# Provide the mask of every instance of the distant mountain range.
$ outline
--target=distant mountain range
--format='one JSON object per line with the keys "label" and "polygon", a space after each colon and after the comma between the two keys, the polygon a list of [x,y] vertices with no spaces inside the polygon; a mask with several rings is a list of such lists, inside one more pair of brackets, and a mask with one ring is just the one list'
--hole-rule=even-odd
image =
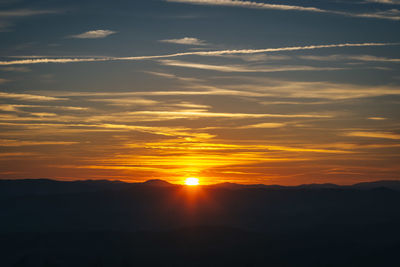
{"label": "distant mountain range", "polygon": [[28,266],[32,267],[55,266],[61,267],[112,266],[298,266],[398,266],[398,252],[400,248],[400,181],[383,181],[345,186],[330,184],[315,184],[295,186],[263,185],[246,185],[226,183],[189,188],[185,186],[172,184],[162,180],[151,180],[141,183],[130,183],[104,180],[72,181],[68,182],[43,179],[28,180],[0,180],[0,267]]}
{"label": "distant mountain range", "polygon": [[[36,195],[47,194],[56,194],[71,193],[90,192],[116,190],[129,189],[133,187],[153,186],[154,187],[181,187],[182,185],[172,184],[164,180],[154,179],[139,183],[129,183],[120,181],[104,180],[89,180],[67,181],[60,181],[48,179],[22,179],[18,180],[0,180],[0,195],[6,196],[32,194]],[[380,188],[384,188],[397,191],[400,191],[400,181],[389,180],[387,181],[382,181],[358,183],[353,185],[338,185],[329,183],[321,184],[308,184],[293,186],[254,184],[218,183],[218,184],[200,186],[204,188],[216,188],[232,190],[253,189],[287,190],[302,189],[343,189],[368,190]]]}
{"label": "distant mountain range", "polygon": [[230,189],[244,189],[254,188],[277,189],[353,189],[366,190],[378,188],[384,188],[393,190],[400,191],[400,181],[388,180],[381,180],[383,181],[367,182],[359,183],[352,185],[338,185],[330,183],[318,184],[306,184],[294,186],[271,185],[259,184],[252,184],[248,185],[232,183],[223,183],[212,185],[210,187],[218,187]]}

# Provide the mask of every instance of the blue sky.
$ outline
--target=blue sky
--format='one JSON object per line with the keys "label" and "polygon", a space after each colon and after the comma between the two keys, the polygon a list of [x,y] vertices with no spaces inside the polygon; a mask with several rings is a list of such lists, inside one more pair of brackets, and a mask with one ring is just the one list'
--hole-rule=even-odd
{"label": "blue sky", "polygon": [[226,181],[246,183],[273,183],[288,184],[333,182],[346,184],[364,181],[399,178],[400,123],[399,119],[400,87],[400,2],[395,0],[323,1],[256,1],[208,0],[93,1],[32,1],[0,0],[0,147],[0,178],[115,179],[134,181],[158,178],[180,183],[185,177],[195,176],[207,183]]}

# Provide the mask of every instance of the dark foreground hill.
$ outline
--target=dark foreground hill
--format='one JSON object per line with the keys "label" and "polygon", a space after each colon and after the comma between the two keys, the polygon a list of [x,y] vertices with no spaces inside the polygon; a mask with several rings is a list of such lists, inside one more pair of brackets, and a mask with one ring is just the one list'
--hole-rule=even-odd
{"label": "dark foreground hill", "polygon": [[400,193],[397,182],[383,182],[342,187],[334,185],[313,185],[294,187],[266,186],[246,186],[227,184],[194,188],[172,185],[162,181],[133,184],[105,181],[59,182],[48,180],[25,180],[21,181],[0,181],[0,266],[398,266],[400,246]]}

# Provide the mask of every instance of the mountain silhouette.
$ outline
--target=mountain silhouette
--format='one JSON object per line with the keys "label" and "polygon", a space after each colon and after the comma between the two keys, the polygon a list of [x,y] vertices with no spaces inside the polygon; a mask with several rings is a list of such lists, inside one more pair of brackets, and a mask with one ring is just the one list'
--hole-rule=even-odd
{"label": "mountain silhouette", "polygon": [[152,180],[148,180],[142,184],[150,186],[155,186],[168,187],[173,186],[172,184],[166,181],[159,179],[150,179]]}
{"label": "mountain silhouette", "polygon": [[0,266],[204,266],[396,266],[400,244],[400,191],[396,190],[400,182],[388,181],[342,186],[327,184],[316,184],[297,186],[244,185],[227,183],[190,188],[160,180],[152,180],[141,183],[126,183],[118,181],[81,181],[69,182],[41,179],[37,180],[0,180],[0,250],[2,254]]}
{"label": "mountain silhouette", "polygon": [[[183,185],[176,185],[160,179],[153,179],[143,182],[133,183],[129,183],[116,180],[89,180],[67,181],[60,181],[48,179],[22,179],[18,180],[0,180],[0,196],[10,195],[38,194],[56,194],[71,193],[119,190],[145,185],[145,186],[168,187],[180,187]],[[235,190],[242,189],[347,189],[368,190],[376,188],[385,188],[393,190],[400,191],[400,181],[377,181],[375,182],[368,182],[342,186],[334,184],[308,184],[293,186],[270,185],[258,184],[246,184],[228,183],[230,182],[201,186],[207,188],[214,188]]]}

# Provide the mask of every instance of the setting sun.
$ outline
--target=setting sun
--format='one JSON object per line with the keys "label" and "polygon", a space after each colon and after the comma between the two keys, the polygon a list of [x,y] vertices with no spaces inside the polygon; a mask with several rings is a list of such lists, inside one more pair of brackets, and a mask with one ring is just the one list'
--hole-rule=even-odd
{"label": "setting sun", "polygon": [[190,177],[191,178],[187,178],[185,181],[185,185],[194,186],[200,185],[199,184],[199,180],[198,178]]}

